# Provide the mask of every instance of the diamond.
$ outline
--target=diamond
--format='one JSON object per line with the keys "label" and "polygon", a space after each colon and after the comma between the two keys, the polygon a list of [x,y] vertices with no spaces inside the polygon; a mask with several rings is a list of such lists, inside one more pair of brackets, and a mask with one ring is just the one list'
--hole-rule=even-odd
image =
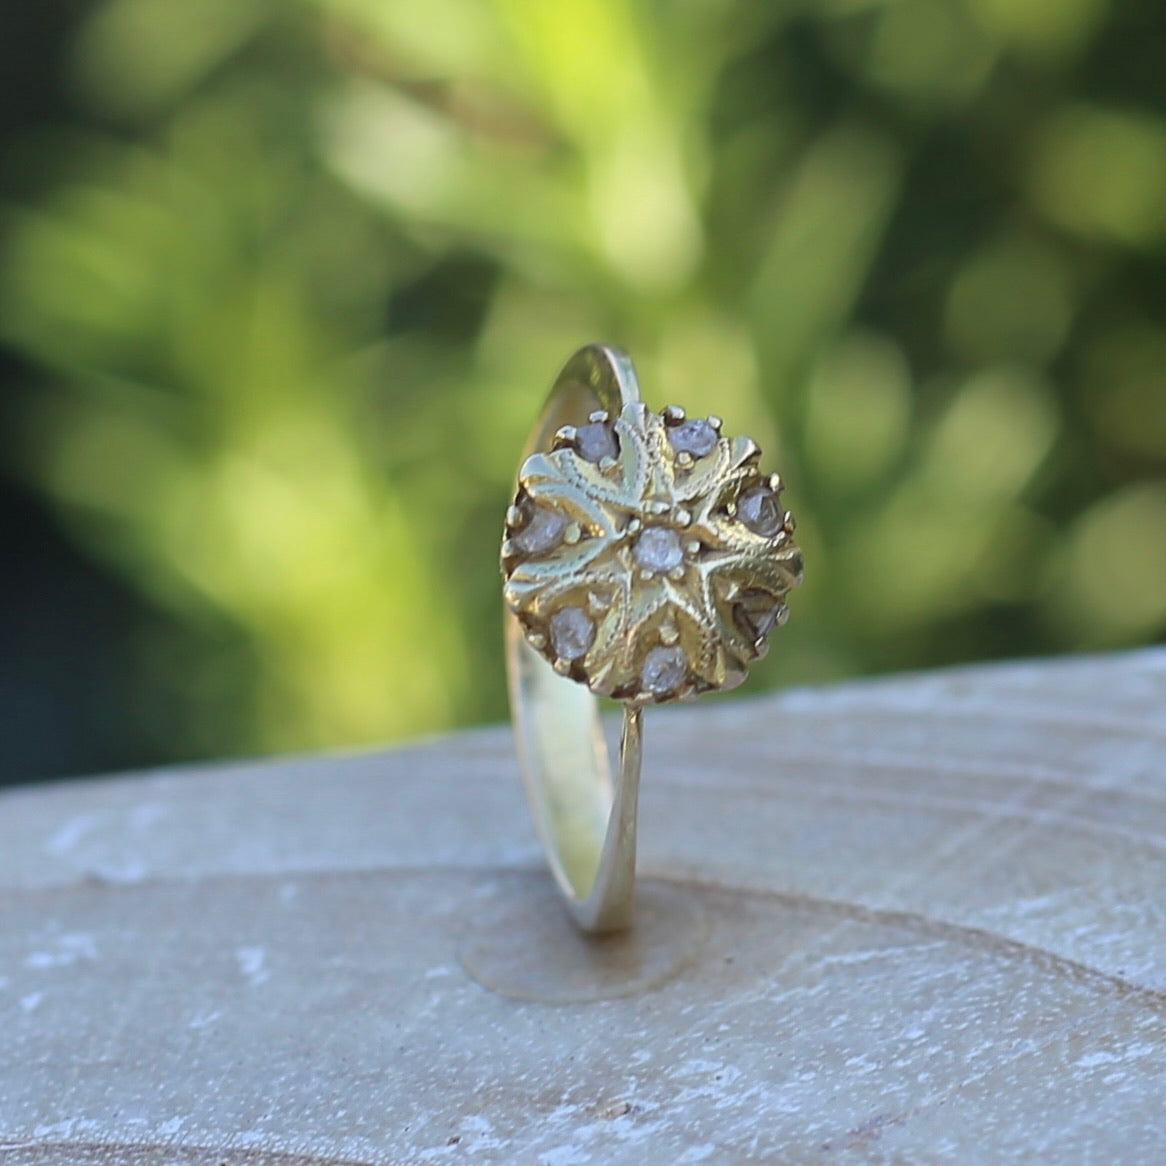
{"label": "diamond", "polygon": [[770,488],[761,486],[750,489],[740,496],[737,501],[737,515],[741,522],[752,531],[767,538],[775,536],[782,528],[785,515],[779,504],[777,496]]}
{"label": "diamond", "polygon": [[718,441],[717,431],[706,419],[691,419],[668,428],[668,437],[676,453],[688,453],[695,457],[703,457],[714,450]]}
{"label": "diamond", "polygon": [[576,432],[575,447],[580,457],[587,461],[597,464],[605,458],[617,458],[619,449],[616,437],[610,427],[602,423],[592,423],[581,427]]}
{"label": "diamond", "polygon": [[651,649],[645,656],[641,671],[641,681],[645,690],[657,695],[661,695],[672,692],[681,684],[687,673],[687,662],[684,652],[678,647],[657,646]]}
{"label": "diamond", "polygon": [[734,612],[737,624],[745,634],[757,642],[763,640],[775,627],[784,622],[788,614],[788,609],[764,592],[751,592],[746,594],[737,605]]}
{"label": "diamond", "polygon": [[550,620],[550,632],[551,644],[555,654],[559,659],[574,660],[584,656],[594,641],[596,632],[595,624],[581,607],[565,607],[554,613]]}
{"label": "diamond", "polygon": [[512,536],[511,540],[516,548],[527,554],[538,554],[548,551],[559,544],[568,524],[566,516],[556,511],[532,505],[528,501],[525,508],[527,519],[525,526]]}
{"label": "diamond", "polygon": [[679,535],[673,530],[662,527],[648,527],[640,534],[633,551],[636,562],[642,567],[655,573],[665,573],[683,563],[684,555]]}

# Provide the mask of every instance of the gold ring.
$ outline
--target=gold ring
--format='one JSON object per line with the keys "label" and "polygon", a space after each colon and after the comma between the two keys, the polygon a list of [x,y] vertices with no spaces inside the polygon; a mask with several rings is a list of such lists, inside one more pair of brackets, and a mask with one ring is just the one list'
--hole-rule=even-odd
{"label": "gold ring", "polygon": [[[502,542],[507,663],[512,716],[528,798],[551,868],[577,924],[586,932],[611,932],[631,925],[634,901],[637,803],[642,751],[642,711],[646,705],[685,700],[741,684],[751,663],[766,653],[768,633],[787,619],[786,595],[802,578],[802,554],[792,539],[794,520],[781,504],[781,478],[759,471],[760,449],[749,437],[725,437],[718,417],[690,418],[676,405],[654,413],[642,401],[631,360],[618,349],[593,344],[576,351],[560,373],[525,450]],[[623,703],[619,770],[613,782],[597,707],[600,694]]]}

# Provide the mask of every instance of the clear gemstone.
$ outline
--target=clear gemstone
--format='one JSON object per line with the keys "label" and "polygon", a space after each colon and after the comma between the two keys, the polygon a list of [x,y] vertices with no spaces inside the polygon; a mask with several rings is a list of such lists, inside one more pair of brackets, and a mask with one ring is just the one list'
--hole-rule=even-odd
{"label": "clear gemstone", "polygon": [[528,554],[542,553],[551,549],[559,544],[567,525],[567,518],[560,512],[528,504],[528,517],[525,526],[512,536],[512,541],[519,550]]}
{"label": "clear gemstone", "polygon": [[736,607],[737,622],[744,632],[757,642],[763,639],[783,620],[787,610],[783,605],[776,604],[769,596],[761,595],[753,599],[747,598]]}
{"label": "clear gemstone", "polygon": [[683,563],[684,555],[679,535],[673,530],[662,527],[649,527],[640,534],[633,552],[636,561],[640,566],[657,573],[665,573]]}
{"label": "clear gemstone", "polygon": [[696,457],[705,456],[717,446],[718,433],[706,419],[689,419],[668,429],[669,439],[677,453],[686,452]]}
{"label": "clear gemstone", "polygon": [[596,630],[594,623],[581,607],[566,607],[554,613],[550,620],[550,640],[556,657],[567,660],[574,660],[584,656],[594,641]]}
{"label": "clear gemstone", "polygon": [[615,435],[609,426],[602,423],[591,423],[579,428],[576,433],[575,446],[579,456],[588,461],[597,464],[605,458],[615,458],[618,454],[618,444]]}
{"label": "clear gemstone", "polygon": [[784,513],[778,501],[777,495],[767,487],[755,487],[741,495],[737,502],[737,513],[741,522],[751,530],[764,537],[774,537],[782,528],[784,520]]}
{"label": "clear gemstone", "polygon": [[687,661],[683,651],[678,647],[656,646],[646,654],[641,671],[641,680],[643,688],[657,696],[675,691],[687,675]]}

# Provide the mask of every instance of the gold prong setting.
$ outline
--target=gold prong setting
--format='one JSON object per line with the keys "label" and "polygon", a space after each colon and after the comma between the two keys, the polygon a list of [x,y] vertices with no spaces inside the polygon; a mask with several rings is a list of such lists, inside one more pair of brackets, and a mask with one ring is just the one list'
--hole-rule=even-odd
{"label": "gold prong setting", "polygon": [[801,580],[801,553],[792,541],[793,518],[781,504],[781,476],[759,472],[756,443],[724,437],[720,417],[692,417],[674,404],[655,414],[636,402],[614,418],[602,410],[591,413],[585,425],[560,427],[546,452],[533,455],[519,473],[519,490],[507,511],[502,553],[507,600],[533,649],[545,657],[557,673],[588,685],[592,690],[636,704],[681,700],[741,682],[750,663],[767,651],[769,634],[787,619],[786,593]]}

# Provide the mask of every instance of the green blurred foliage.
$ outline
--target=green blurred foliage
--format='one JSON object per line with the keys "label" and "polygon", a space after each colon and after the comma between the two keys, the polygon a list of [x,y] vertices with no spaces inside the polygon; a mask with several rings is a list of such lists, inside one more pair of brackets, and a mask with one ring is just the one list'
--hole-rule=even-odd
{"label": "green blurred foliage", "polygon": [[74,537],[189,629],[182,647],[142,643],[141,701],[167,693],[188,712],[170,756],[327,746],[380,740],[503,715],[496,544],[518,451],[552,375],[578,344],[602,338],[632,351],[650,400],[724,415],[731,430],[753,433],[786,477],[809,568],[759,680],[772,685],[994,655],[1116,646],[1159,638],[1166,627],[1166,335],[1162,263],[1166,237],[1166,125],[1160,67],[1143,67],[1162,39],[1155,5],[1084,0],[842,0],[773,4],[736,0],[314,0],[108,0],[94,7],[72,45],[75,122],[25,143],[19,158],[44,194],[5,212],[0,308],[3,336],[45,371],[44,388],[20,417],[19,472],[55,502]]}

